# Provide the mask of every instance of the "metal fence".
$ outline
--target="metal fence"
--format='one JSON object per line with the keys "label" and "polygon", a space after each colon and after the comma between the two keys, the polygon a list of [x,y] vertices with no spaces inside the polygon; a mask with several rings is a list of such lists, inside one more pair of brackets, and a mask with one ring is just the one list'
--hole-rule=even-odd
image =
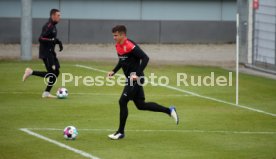
{"label": "metal fence", "polygon": [[258,67],[268,70],[276,71],[276,51],[275,53],[276,47],[276,1],[274,0],[259,0],[257,5],[255,4],[253,12],[253,43],[252,54],[253,52],[252,59],[252,65]]}

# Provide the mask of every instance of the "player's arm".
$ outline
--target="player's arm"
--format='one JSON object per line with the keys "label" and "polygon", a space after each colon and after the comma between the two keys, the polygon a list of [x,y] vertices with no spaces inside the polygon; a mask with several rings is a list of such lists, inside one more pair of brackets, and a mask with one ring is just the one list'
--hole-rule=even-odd
{"label": "player's arm", "polygon": [[41,42],[45,42],[48,43],[50,42],[54,44],[61,44],[61,41],[59,39],[55,38],[51,38],[49,37],[51,33],[53,30],[53,26],[48,24],[47,24],[43,27],[42,32],[39,38],[40,43]]}
{"label": "player's arm", "polygon": [[120,61],[118,61],[117,65],[115,67],[112,71],[108,73],[108,76],[112,76],[116,74],[116,72],[118,72],[121,68],[122,67]]}
{"label": "player's arm", "polygon": [[39,37],[39,41],[43,43],[50,43],[56,45],[54,44],[58,44],[61,52],[63,49],[63,45],[61,41],[59,39],[55,38],[49,38],[49,36],[52,31],[53,27],[48,25],[45,25],[42,30],[41,36]]}
{"label": "player's arm", "polygon": [[133,50],[133,55],[140,59],[141,60],[140,65],[136,73],[137,76],[141,76],[142,74],[142,73],[146,67],[149,61],[149,58],[145,53],[140,47],[136,45]]}
{"label": "player's arm", "polygon": [[39,38],[39,42],[44,43],[53,43],[55,39],[51,38],[49,38],[50,33],[51,29],[50,27],[52,26],[49,26],[45,25],[42,30],[42,32]]}

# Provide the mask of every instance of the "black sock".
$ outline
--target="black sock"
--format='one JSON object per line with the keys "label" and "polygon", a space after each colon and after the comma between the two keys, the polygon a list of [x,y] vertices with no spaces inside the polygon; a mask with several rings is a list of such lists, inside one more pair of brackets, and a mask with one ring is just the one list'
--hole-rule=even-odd
{"label": "black sock", "polygon": [[41,71],[33,71],[32,75],[39,76],[39,77],[43,77],[44,78],[48,73],[49,72]]}
{"label": "black sock", "polygon": [[136,106],[139,110],[145,110],[157,112],[162,112],[167,114],[170,115],[170,109],[168,108],[153,102],[146,102],[143,100],[134,100],[134,102]]}

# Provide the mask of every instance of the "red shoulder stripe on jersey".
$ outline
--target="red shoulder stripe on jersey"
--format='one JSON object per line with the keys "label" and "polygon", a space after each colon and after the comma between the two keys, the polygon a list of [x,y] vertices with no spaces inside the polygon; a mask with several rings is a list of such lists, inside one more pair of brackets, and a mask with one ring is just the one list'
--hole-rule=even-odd
{"label": "red shoulder stripe on jersey", "polygon": [[40,39],[45,40],[49,40],[50,41],[52,39],[41,37],[40,38]]}
{"label": "red shoulder stripe on jersey", "polygon": [[129,53],[135,48],[135,44],[134,44],[130,41],[127,39],[126,39],[123,44],[116,44],[116,47],[115,45],[118,54],[121,55],[123,55]]}

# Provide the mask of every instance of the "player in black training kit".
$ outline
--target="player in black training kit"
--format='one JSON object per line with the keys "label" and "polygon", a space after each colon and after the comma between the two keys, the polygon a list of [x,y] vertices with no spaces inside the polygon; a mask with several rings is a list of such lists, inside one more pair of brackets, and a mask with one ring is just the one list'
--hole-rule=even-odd
{"label": "player in black training kit", "polygon": [[56,9],[52,9],[50,12],[50,17],[48,22],[43,26],[41,36],[40,34],[39,41],[40,45],[39,46],[39,58],[43,60],[45,66],[47,71],[35,71],[30,68],[26,68],[25,72],[23,76],[23,81],[25,81],[29,76],[33,75],[45,78],[48,78],[48,84],[45,90],[42,95],[43,98],[56,98],[56,96],[50,94],[53,84],[55,84],[57,78],[59,74],[59,70],[60,66],[59,62],[56,56],[55,49],[55,45],[59,44],[59,51],[63,51],[63,46],[61,41],[55,37],[57,37],[57,32],[56,25],[60,20],[60,11]]}
{"label": "player in black training kit", "polygon": [[143,72],[149,60],[149,58],[140,48],[137,44],[130,40],[126,36],[126,27],[123,25],[119,25],[112,28],[113,37],[116,43],[116,49],[119,59],[119,61],[115,68],[110,73],[109,71],[108,76],[113,76],[121,67],[127,79],[127,83],[125,87],[119,100],[120,110],[120,120],[119,129],[113,134],[108,135],[109,138],[115,140],[124,138],[124,131],[128,113],[127,103],[132,99],[134,103],[139,110],[145,110],[157,112],[162,112],[171,116],[175,121],[177,125],[179,122],[175,107],[171,106],[170,108],[165,107],[153,102],[145,102],[145,98],[144,91],[142,85],[144,81],[141,77],[145,76]]}

